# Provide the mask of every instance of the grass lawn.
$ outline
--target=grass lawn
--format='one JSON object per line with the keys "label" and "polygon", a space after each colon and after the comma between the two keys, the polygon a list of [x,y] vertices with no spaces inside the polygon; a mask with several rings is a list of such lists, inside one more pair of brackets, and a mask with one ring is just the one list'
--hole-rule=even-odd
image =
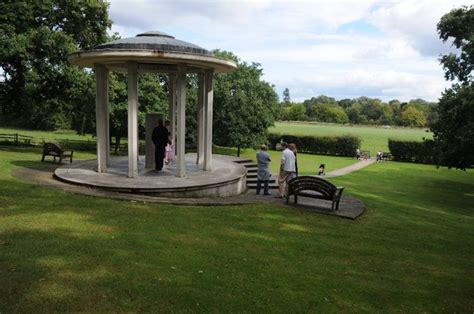
{"label": "grass lawn", "polygon": [[43,140],[46,142],[56,142],[66,140],[66,139],[76,141],[91,141],[95,142],[95,138],[90,134],[83,135],[78,135],[75,131],[71,130],[46,131],[30,130],[5,127],[0,127],[0,134],[12,134],[17,133],[23,135],[30,136],[34,137],[37,141],[41,142]]}
{"label": "grass lawn", "polygon": [[[345,167],[357,162],[356,159],[348,157],[337,157],[333,156],[317,155],[299,153],[297,154],[298,160],[298,170],[300,175],[314,175],[316,174],[321,163],[325,163],[326,167],[324,171],[328,172]],[[281,155],[281,151],[272,151],[268,151],[271,156],[272,161],[270,164],[270,171],[275,174],[278,174],[280,165]],[[220,154],[231,155],[236,156],[236,148],[220,147],[213,147],[213,153]],[[256,150],[252,149],[241,150],[241,157],[256,160]]]}
{"label": "grass lawn", "polygon": [[390,162],[373,165],[360,171],[333,180],[347,187],[346,192],[360,197],[369,208],[357,222],[269,204],[238,206],[179,206],[120,201],[75,195],[23,182],[11,176],[11,171],[21,167],[40,168],[39,153],[28,149],[0,148],[0,312],[51,312],[55,311],[118,312],[130,311],[283,312],[424,312],[472,312],[474,308],[474,257],[473,238],[474,173],[435,168],[431,166]]}
{"label": "grass lawn", "polygon": [[402,128],[398,127],[386,128],[371,126],[348,126],[336,124],[315,123],[293,122],[277,122],[274,127],[269,129],[269,132],[276,133],[298,135],[314,135],[321,136],[344,135],[351,135],[358,136],[362,139],[361,150],[370,150],[373,156],[379,150],[388,151],[388,138],[415,141],[422,141],[423,137],[432,138],[432,133],[426,131],[418,128]]}

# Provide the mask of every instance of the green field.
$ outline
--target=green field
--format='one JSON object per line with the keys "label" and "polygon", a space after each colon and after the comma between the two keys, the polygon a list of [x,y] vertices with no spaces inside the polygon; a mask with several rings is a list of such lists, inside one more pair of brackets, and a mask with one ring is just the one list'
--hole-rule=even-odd
{"label": "green field", "polygon": [[403,140],[416,141],[422,141],[423,137],[428,138],[432,138],[432,133],[427,132],[423,129],[415,128],[404,128],[396,127],[386,128],[371,126],[348,126],[335,124],[315,123],[293,122],[276,122],[274,127],[269,129],[269,132],[274,133],[297,135],[334,136],[332,135],[351,135],[358,136],[362,139],[361,150],[370,150],[373,156],[378,150],[388,151],[388,138]]}
{"label": "green field", "polygon": [[[44,164],[39,161],[39,149],[0,146],[0,312],[289,312],[472,312],[474,308],[474,249],[472,245],[474,237],[474,173],[436,168],[432,166],[391,162],[376,164],[352,174],[334,179],[335,184],[347,186],[345,192],[359,197],[367,206],[365,214],[355,221],[269,204],[238,206],[183,206],[121,201],[76,195],[24,182],[11,176],[11,172],[21,168],[42,168]],[[83,158],[91,158],[90,154],[78,155]]]}
{"label": "green field", "polygon": [[91,134],[82,135],[78,135],[75,131],[69,130],[47,131],[30,130],[4,127],[0,127],[0,134],[12,134],[17,133],[22,135],[31,136],[35,138],[36,142],[42,142],[40,141],[49,142],[55,142],[67,140],[80,141],[94,141],[95,143],[95,139]]}

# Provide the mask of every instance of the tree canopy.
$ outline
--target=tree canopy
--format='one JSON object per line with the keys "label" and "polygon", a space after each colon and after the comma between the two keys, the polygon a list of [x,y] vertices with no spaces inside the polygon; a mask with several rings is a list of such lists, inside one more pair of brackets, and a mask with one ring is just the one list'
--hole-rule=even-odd
{"label": "tree canopy", "polygon": [[369,124],[382,125],[395,125],[415,127],[427,127],[429,122],[435,122],[437,118],[436,108],[437,104],[420,99],[415,99],[411,100],[407,103],[402,103],[395,99],[388,102],[384,102],[379,99],[364,96],[352,99],[345,99],[339,100],[323,95],[322,95],[305,100],[302,104],[306,110],[302,114],[299,103],[288,103],[282,102],[282,109],[280,118],[283,120],[306,120],[333,123]]}
{"label": "tree canopy", "polygon": [[438,119],[432,126],[433,136],[439,152],[439,165],[464,169],[474,164],[474,85],[472,73],[474,66],[474,6],[468,7],[464,6],[453,10],[443,16],[437,26],[440,37],[444,42],[452,39],[452,45],[457,48],[458,53],[450,53],[441,57],[440,61],[445,71],[446,79],[454,81],[452,87],[446,90],[441,97],[437,111]]}
{"label": "tree canopy", "polygon": [[[69,128],[86,124],[83,114],[91,108],[82,108],[89,105],[93,81],[89,78],[90,74],[68,63],[67,56],[79,49],[87,49],[104,42],[107,36],[106,31],[111,25],[107,12],[108,4],[104,1],[64,1],[54,0],[36,1],[32,0],[24,1],[4,0],[0,4],[0,66],[3,72],[4,80],[0,86],[1,108],[0,113],[22,124],[33,128],[50,129],[61,127]],[[68,116],[72,112],[76,112],[72,121]]]}
{"label": "tree canopy", "polygon": [[213,125],[214,142],[219,145],[232,146],[240,148],[253,147],[266,141],[266,134],[268,127],[272,126],[279,111],[278,96],[274,90],[272,85],[262,80],[263,71],[259,63],[255,63],[249,64],[240,60],[231,53],[217,50],[213,53],[219,57],[230,58],[237,62],[238,66],[237,70],[231,73],[221,74],[216,74],[214,89],[214,127]]}

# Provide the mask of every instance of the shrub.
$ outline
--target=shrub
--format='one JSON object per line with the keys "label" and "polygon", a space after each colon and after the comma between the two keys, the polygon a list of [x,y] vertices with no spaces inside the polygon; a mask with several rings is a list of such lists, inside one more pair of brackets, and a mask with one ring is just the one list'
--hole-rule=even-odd
{"label": "shrub", "polygon": [[280,134],[268,134],[268,140],[272,149],[276,149],[276,144],[282,142],[294,143],[296,145],[299,152],[314,154],[345,156],[354,156],[356,149],[359,147],[361,142],[360,138],[352,136],[342,136],[326,137],[308,136],[286,135]]}
{"label": "shrub", "polygon": [[436,152],[434,142],[433,140],[426,140],[422,142],[404,141],[389,139],[389,149],[395,161],[400,161],[431,164],[436,163]]}

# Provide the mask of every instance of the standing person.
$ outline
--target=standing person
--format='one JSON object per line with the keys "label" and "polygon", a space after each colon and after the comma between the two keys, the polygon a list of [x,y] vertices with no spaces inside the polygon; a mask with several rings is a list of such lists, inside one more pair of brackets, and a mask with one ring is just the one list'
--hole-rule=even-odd
{"label": "standing person", "polygon": [[292,151],[295,157],[295,171],[292,176],[292,178],[297,177],[298,175],[298,170],[297,153],[297,149],[295,144],[294,143],[290,143],[289,145],[288,143],[288,148]]}
{"label": "standing person", "polygon": [[152,140],[155,146],[155,168],[157,171],[161,171],[163,167],[163,160],[165,156],[165,148],[168,142],[169,134],[167,128],[163,124],[163,120],[159,118],[158,122],[158,126],[153,129]]}
{"label": "standing person", "polygon": [[361,152],[359,148],[357,148],[356,151],[356,156],[357,160],[360,160],[361,156]]}
{"label": "standing person", "polygon": [[283,198],[286,196],[287,191],[287,183],[291,178],[296,169],[295,168],[295,157],[292,151],[288,148],[288,144],[285,142],[281,144],[283,149],[281,161],[280,171],[278,179],[279,189],[279,195],[276,197]]}
{"label": "standing person", "polygon": [[271,195],[268,190],[269,180],[270,177],[269,164],[271,161],[270,155],[267,151],[267,147],[265,144],[261,144],[261,149],[256,155],[258,165],[257,180],[257,184],[256,195],[260,194],[261,186],[262,181],[264,185],[264,195]]}

